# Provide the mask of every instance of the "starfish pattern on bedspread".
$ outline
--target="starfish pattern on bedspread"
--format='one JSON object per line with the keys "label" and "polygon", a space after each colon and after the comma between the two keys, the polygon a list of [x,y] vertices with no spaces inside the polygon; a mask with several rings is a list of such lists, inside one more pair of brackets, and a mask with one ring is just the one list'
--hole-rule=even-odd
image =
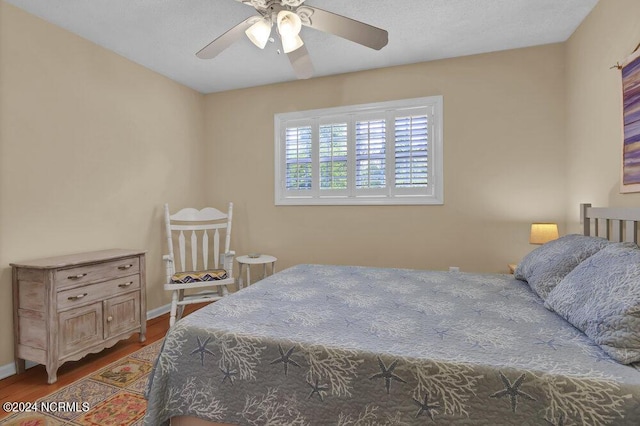
{"label": "starfish pattern on bedspread", "polygon": [[485,343],[483,343],[481,342],[476,340],[472,346],[470,346],[474,349],[477,348],[485,350],[490,347]]}
{"label": "starfish pattern on bedspread", "polygon": [[420,401],[415,398],[412,398],[415,404],[420,407],[414,418],[417,418],[426,412],[429,417],[435,422],[434,414],[440,414],[435,408],[439,408],[439,402],[435,402],[431,404],[428,401],[429,395],[425,394],[423,401]]}
{"label": "starfish pattern on bedspread", "polygon": [[324,384],[319,384],[319,380],[317,377],[315,380],[315,384],[311,384],[308,380],[307,383],[312,389],[307,399],[311,399],[312,398],[314,394],[318,394],[319,397],[322,402],[324,402],[324,394],[328,388],[328,385]]}
{"label": "starfish pattern on bedspread", "polygon": [[372,380],[373,379],[384,378],[386,391],[388,395],[390,392],[390,388],[391,380],[395,380],[403,383],[407,383],[406,381],[397,375],[392,371],[397,367],[398,359],[396,359],[387,367],[380,357],[377,357],[378,362],[381,372],[373,375],[368,379]]}
{"label": "starfish pattern on bedspread", "polygon": [[356,321],[351,320],[348,318],[343,318],[345,322],[346,326],[345,324],[346,327],[350,327],[351,325],[356,324]]}
{"label": "starfish pattern on bedspread", "polygon": [[421,309],[414,309],[414,311],[423,315],[426,317],[429,317],[430,313],[431,312],[424,308],[419,308]]}
{"label": "starfish pattern on bedspread", "polygon": [[208,337],[203,343],[201,340],[199,336],[197,336],[197,345],[199,346],[190,353],[192,355],[198,353],[200,356],[201,365],[204,366],[204,362],[205,354],[209,354],[213,356],[214,354],[212,351],[207,348],[206,347],[209,342],[211,338],[212,337]]}
{"label": "starfish pattern on bedspread", "polygon": [[511,294],[507,292],[501,291],[497,293],[502,297],[507,300],[510,300],[511,298]]}
{"label": "starfish pattern on bedspread", "polygon": [[285,377],[288,373],[288,365],[290,364],[300,368],[300,366],[298,363],[290,358],[294,351],[296,346],[293,346],[285,353],[280,344],[278,344],[278,348],[280,355],[280,357],[274,360],[269,364],[273,365],[279,363],[283,363],[284,367],[284,371]]}
{"label": "starfish pattern on bedspread", "polygon": [[516,412],[518,400],[519,396],[531,401],[536,401],[536,399],[524,392],[519,389],[525,379],[526,375],[525,373],[521,374],[513,383],[500,371],[499,374],[501,379],[505,386],[505,389],[496,392],[490,395],[491,398],[501,398],[505,396],[508,396],[510,400],[512,412]]}
{"label": "starfish pattern on bedspread", "polygon": [[449,329],[439,330],[435,328],[434,329],[435,334],[439,336],[441,340],[444,340],[444,337],[448,335]]}
{"label": "starfish pattern on bedspread", "polygon": [[237,371],[235,370],[231,370],[229,366],[226,366],[226,369],[219,368],[223,375],[222,383],[226,383],[225,382],[228,378],[232,386],[234,383],[234,377],[237,373]]}
{"label": "starfish pattern on bedspread", "polygon": [[558,347],[564,346],[555,341],[557,339],[551,339],[546,341],[542,339],[538,338],[538,342],[534,343],[537,345],[544,345],[554,350],[558,350]]}
{"label": "starfish pattern on bedspread", "polygon": [[400,301],[394,301],[393,303],[395,308],[398,309],[403,308],[407,306],[404,302]]}

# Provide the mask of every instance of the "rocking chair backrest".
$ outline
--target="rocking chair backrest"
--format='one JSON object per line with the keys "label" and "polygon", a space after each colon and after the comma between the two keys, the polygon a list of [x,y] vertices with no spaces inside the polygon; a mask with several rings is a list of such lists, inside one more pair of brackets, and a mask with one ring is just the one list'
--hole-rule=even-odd
{"label": "rocking chair backrest", "polygon": [[[173,261],[173,271],[166,271],[169,277],[177,272],[192,271],[198,271],[222,268],[220,261],[222,254],[229,252],[231,232],[233,203],[229,203],[228,213],[224,213],[214,208],[209,207],[199,210],[192,208],[185,208],[170,216],[168,203],[164,207],[167,241],[170,256]],[[221,248],[220,230],[225,230],[224,244]],[[174,243],[178,252],[178,259],[174,254]],[[176,235],[177,243],[172,240]]]}

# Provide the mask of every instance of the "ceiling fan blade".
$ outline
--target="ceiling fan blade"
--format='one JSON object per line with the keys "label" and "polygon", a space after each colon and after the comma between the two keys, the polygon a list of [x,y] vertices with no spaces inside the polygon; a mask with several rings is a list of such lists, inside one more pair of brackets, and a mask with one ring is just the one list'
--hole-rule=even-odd
{"label": "ceiling fan blade", "polygon": [[314,68],[307,50],[304,45],[299,48],[291,52],[287,53],[289,59],[293,68],[295,74],[298,79],[307,79],[313,76]]}
{"label": "ceiling fan blade", "polygon": [[388,41],[388,33],[387,31],[359,21],[318,8],[304,5],[298,8],[296,12],[301,18],[303,25],[326,32],[337,35],[341,37],[371,48],[378,50],[387,45]]}
{"label": "ceiling fan blade", "polygon": [[196,56],[202,59],[212,59],[236,41],[243,37],[246,31],[255,21],[257,17],[253,16],[243,21],[220,36],[196,53]]}

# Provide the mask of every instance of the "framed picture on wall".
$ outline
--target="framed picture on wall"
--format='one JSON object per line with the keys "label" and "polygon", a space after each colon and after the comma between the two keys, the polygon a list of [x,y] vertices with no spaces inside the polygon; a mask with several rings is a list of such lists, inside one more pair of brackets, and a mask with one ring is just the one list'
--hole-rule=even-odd
{"label": "framed picture on wall", "polygon": [[624,138],[623,147],[621,193],[640,192],[640,49],[637,49],[633,54],[624,61],[621,68],[622,72]]}

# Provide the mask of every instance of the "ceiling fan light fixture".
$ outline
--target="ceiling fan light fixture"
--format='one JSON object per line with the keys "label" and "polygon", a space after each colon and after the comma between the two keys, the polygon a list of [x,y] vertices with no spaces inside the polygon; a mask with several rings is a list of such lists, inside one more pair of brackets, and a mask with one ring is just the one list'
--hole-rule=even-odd
{"label": "ceiling fan light fixture", "polygon": [[283,38],[292,38],[296,36],[300,33],[302,25],[300,17],[296,13],[287,10],[283,10],[278,13],[277,18],[277,22],[278,30],[280,34]]}
{"label": "ceiling fan light fixture", "polygon": [[294,51],[303,46],[304,44],[303,40],[297,35],[287,37],[281,36],[282,41],[283,49],[285,53],[289,53]]}
{"label": "ceiling fan light fixture", "polygon": [[264,49],[268,41],[271,34],[271,23],[266,17],[257,21],[246,30],[245,32],[247,36],[251,41],[255,45],[261,49]]}

